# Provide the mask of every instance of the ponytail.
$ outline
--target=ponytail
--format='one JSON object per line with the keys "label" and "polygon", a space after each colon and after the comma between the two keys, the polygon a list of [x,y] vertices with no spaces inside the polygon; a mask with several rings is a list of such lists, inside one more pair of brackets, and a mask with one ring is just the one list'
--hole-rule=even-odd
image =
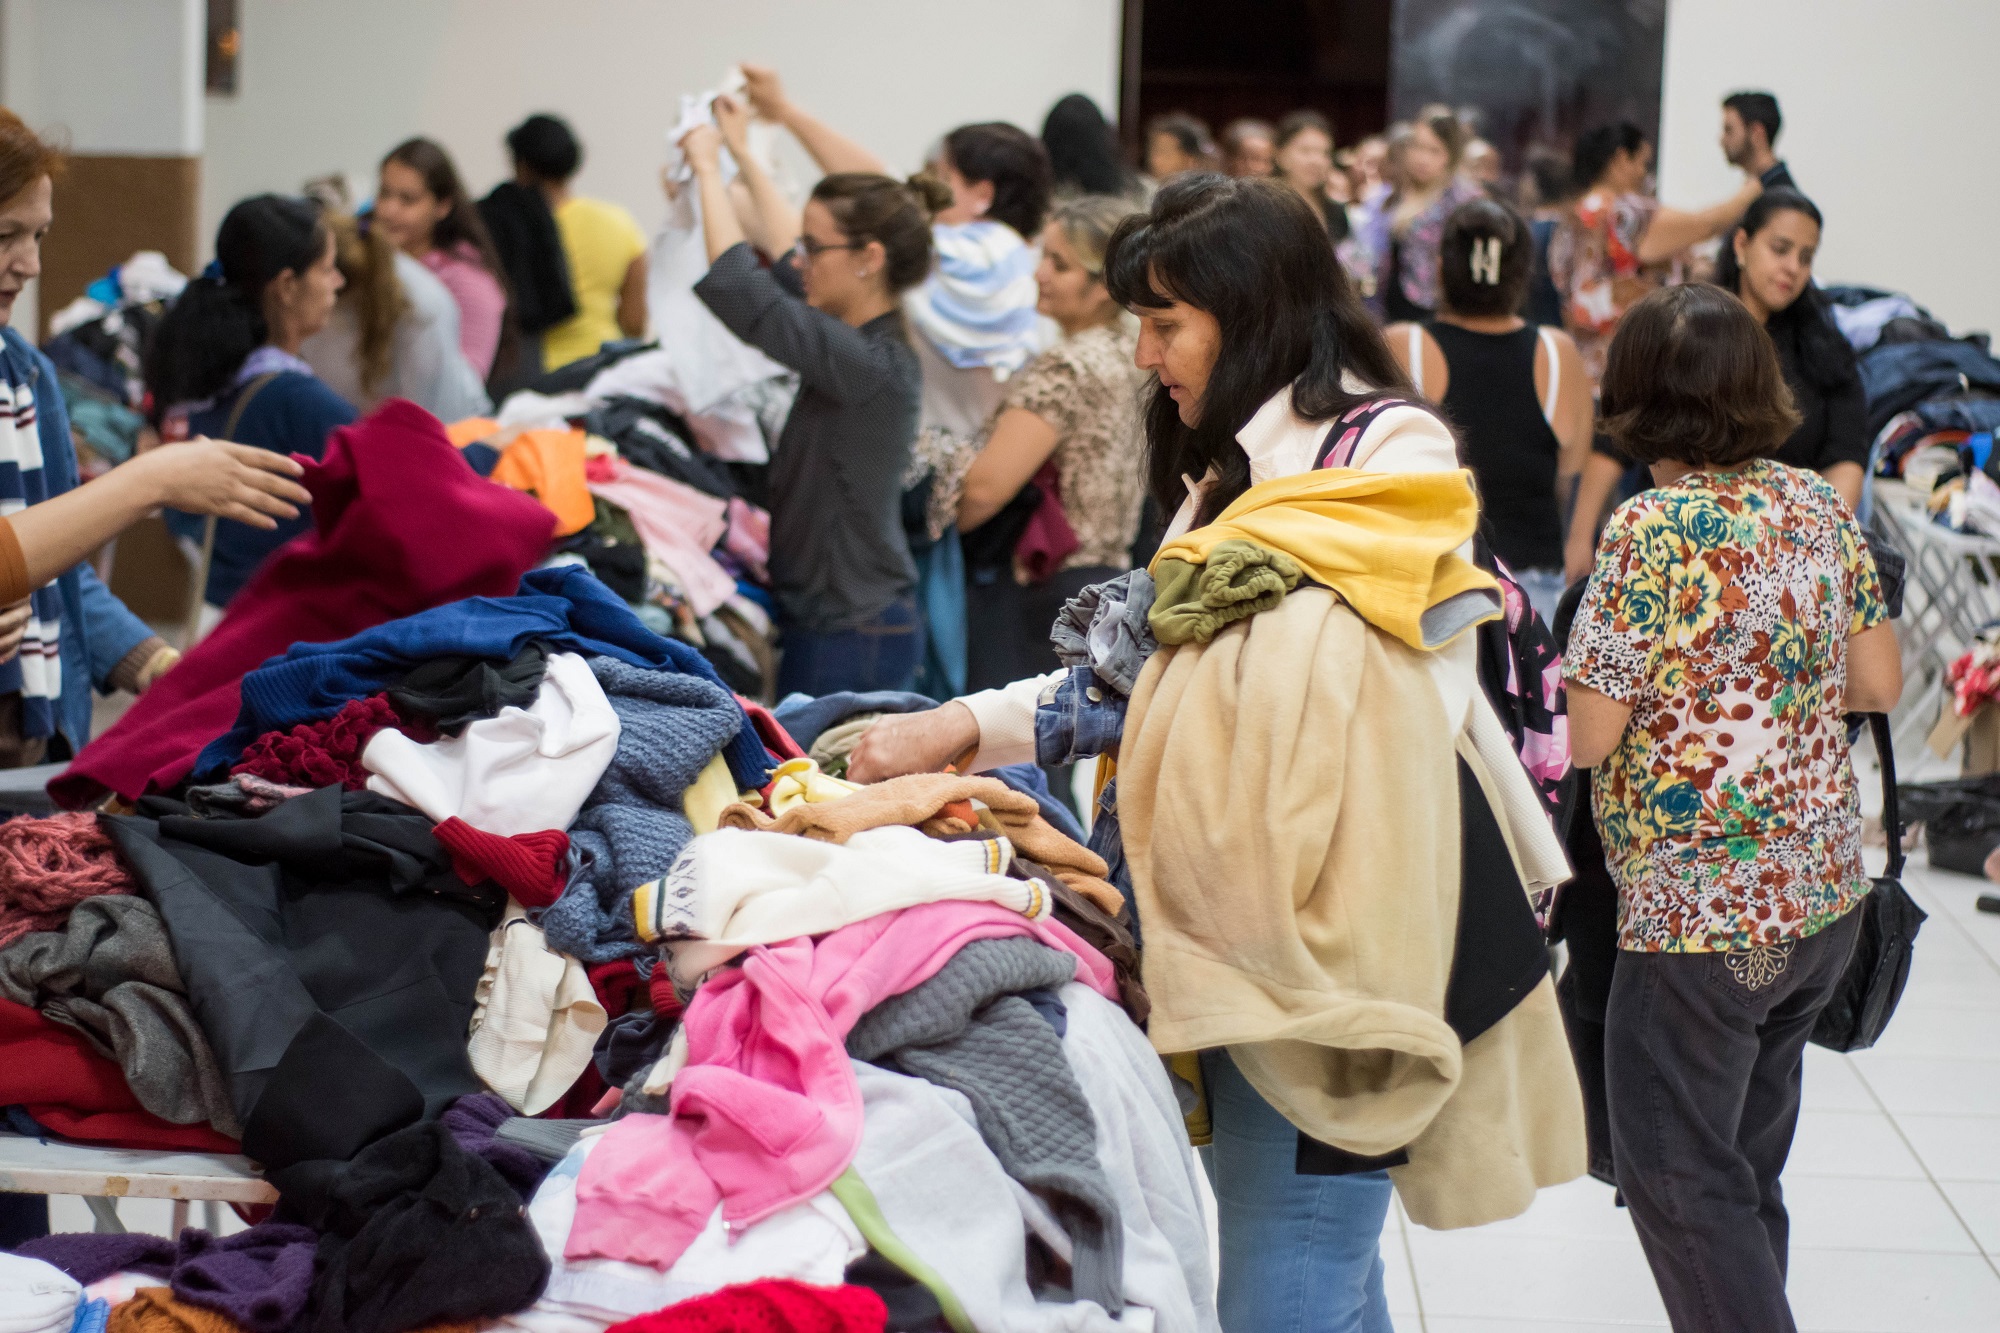
{"label": "ponytail", "polygon": [[881,243],[886,255],[885,277],[891,292],[900,292],[920,284],[928,275],[932,259],[931,217],[951,204],[951,190],[936,177],[920,173],[901,183],[881,174],[849,172],[825,176],[813,189],[811,198],[825,206],[850,242],[864,244],[871,240]]}
{"label": "ponytail", "polygon": [[145,378],[157,414],[177,404],[213,399],[225,390],[250,354],[270,339],[263,304],[264,289],[282,272],[304,273],[323,255],[329,232],[318,205],[304,199],[263,194],[240,202],[225,216],[216,237],[216,260],[188,286],[162,319],[146,355]]}

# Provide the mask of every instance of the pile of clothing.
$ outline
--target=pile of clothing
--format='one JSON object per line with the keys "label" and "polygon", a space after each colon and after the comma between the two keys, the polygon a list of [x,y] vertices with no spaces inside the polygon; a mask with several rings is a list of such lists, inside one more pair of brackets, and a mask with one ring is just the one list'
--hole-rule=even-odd
{"label": "pile of clothing", "polygon": [[58,369],[59,381],[77,447],[81,475],[86,481],[132,456],[146,424],[141,412],[146,396],[143,374],[143,353],[166,308],[188,282],[158,251],[140,251],[99,279],[50,319],[51,336],[44,349]]}
{"label": "pile of clothing", "polygon": [[2000,535],[2000,488],[1989,465],[1993,432],[2000,427],[2000,359],[1993,358],[1985,333],[1953,338],[1947,328],[1905,295],[1866,287],[1837,287],[1824,290],[1835,322],[1857,352],[1873,438],[1874,474],[1903,479],[1928,497],[1935,520],[1956,530]]}
{"label": "pile of clothing", "polygon": [[[495,417],[454,422],[449,434],[478,472],[508,487],[534,495],[556,515],[554,534],[565,559],[590,568],[655,630],[701,650],[731,687],[753,697],[766,697],[775,679],[775,638],[768,587],[769,514],[751,500],[760,482],[766,434],[775,439],[790,405],[792,390],[777,376],[756,382],[772,390],[757,400],[758,415],[744,416],[743,395],[731,396],[722,431],[703,400],[690,391],[685,344],[613,343],[509,396]],[[728,433],[747,423],[758,449],[750,451]],[[734,468],[722,459],[747,459]]]}
{"label": "pile of clothing", "polygon": [[275,1214],[232,1236],[50,1236],[9,1259],[63,1328],[84,1317],[121,1328],[396,1333],[495,1319],[525,1330],[714,1327],[724,1318],[855,1329],[1213,1329],[1207,1242],[1180,1106],[1138,1023],[1146,1007],[1127,900],[1031,764],[997,777],[923,776],[863,787],[823,771],[808,746],[838,769],[868,718],[929,700],[865,695],[785,701],[807,744],[729,686],[704,652],[655,628],[581,562],[547,562],[551,506],[479,478],[428,415],[393,402],[336,438],[309,474],[318,530],[273,559],[210,638],[75,763],[59,790],[101,808],[0,824],[0,1093],[15,1131],[82,1143],[246,1154],[280,1192]]}

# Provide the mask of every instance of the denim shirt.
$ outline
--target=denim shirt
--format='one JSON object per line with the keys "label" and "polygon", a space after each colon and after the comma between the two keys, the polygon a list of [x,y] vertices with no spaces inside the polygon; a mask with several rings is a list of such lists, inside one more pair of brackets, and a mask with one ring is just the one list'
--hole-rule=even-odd
{"label": "denim shirt", "polygon": [[1089,666],[1073,666],[1051,690],[1045,690],[1035,713],[1037,762],[1053,767],[1106,753],[1119,745],[1129,700],[1101,680]]}
{"label": "denim shirt", "polygon": [[[153,633],[111,593],[88,563],[79,563],[55,579],[62,601],[60,649],[63,684],[57,719],[59,733],[66,737],[74,753],[90,740],[92,709],[91,686],[109,692],[109,674],[129,652]],[[48,494],[52,497],[74,489],[80,481],[67,412],[52,362],[10,326],[0,330],[0,371],[11,385],[27,384],[33,393]]]}

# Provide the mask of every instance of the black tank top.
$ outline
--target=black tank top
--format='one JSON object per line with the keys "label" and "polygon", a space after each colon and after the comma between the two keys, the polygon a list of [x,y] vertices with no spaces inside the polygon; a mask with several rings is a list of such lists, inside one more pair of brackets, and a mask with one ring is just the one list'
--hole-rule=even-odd
{"label": "black tank top", "polygon": [[1561,514],[1555,490],[1560,447],[1536,392],[1533,372],[1539,333],[1533,324],[1508,334],[1477,333],[1440,321],[1422,326],[1442,351],[1449,373],[1448,389],[1440,405],[1460,435],[1464,463],[1474,472],[1481,494],[1483,523],[1496,553],[1514,570],[1559,569],[1564,565]]}

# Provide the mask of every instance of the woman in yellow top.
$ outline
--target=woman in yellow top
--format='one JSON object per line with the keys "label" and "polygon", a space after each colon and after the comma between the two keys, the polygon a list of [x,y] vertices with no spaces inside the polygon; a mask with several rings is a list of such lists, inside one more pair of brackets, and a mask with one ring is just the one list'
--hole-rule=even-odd
{"label": "woman in yellow top", "polygon": [[559,229],[577,312],[543,333],[543,369],[552,370],[596,353],[604,342],[643,335],[646,326],[647,243],[637,223],[626,210],[612,203],[571,194],[570,183],[581,166],[582,148],[568,124],[551,115],[533,114],[506,136],[518,183],[543,193]]}

